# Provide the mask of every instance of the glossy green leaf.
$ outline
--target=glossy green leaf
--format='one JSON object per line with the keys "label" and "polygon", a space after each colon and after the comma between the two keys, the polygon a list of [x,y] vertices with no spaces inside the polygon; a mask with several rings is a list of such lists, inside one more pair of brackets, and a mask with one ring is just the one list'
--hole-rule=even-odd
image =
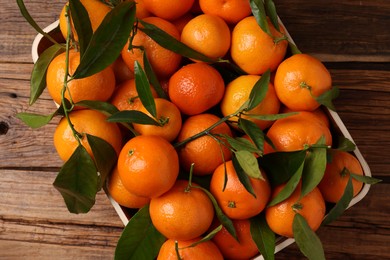
{"label": "glossy green leaf", "polygon": [[98,191],[103,187],[107,177],[110,173],[116,164],[117,160],[117,156],[116,152],[112,146],[108,142],[101,138],[92,135],[86,134],[87,139],[92,151],[95,161],[96,166],[99,173],[99,182]]}
{"label": "glossy green leaf", "polygon": [[[324,148],[310,148],[306,157],[302,177],[302,183],[301,198],[310,192],[319,184],[323,177],[325,172],[327,161],[327,150]],[[321,145],[325,144],[325,138],[323,137],[316,143]]]}
{"label": "glossy green leaf", "polygon": [[264,169],[270,182],[273,187],[277,186],[286,182],[298,171],[302,164],[305,160],[306,155],[306,151],[302,150],[303,151],[285,152],[276,152],[267,154],[262,157],[258,158],[260,166]]}
{"label": "glossy green leaf", "polygon": [[29,105],[33,105],[40,96],[46,87],[46,75],[47,69],[51,61],[60,53],[64,52],[64,47],[58,44],[55,44],[46,49],[39,57],[32,70],[31,78],[30,83],[30,94]]}
{"label": "glossy green leaf", "polygon": [[336,149],[339,150],[349,152],[351,152],[355,150],[356,146],[353,142],[344,136],[338,136],[337,139],[337,145]]}
{"label": "glossy green leaf", "polygon": [[369,176],[365,176],[352,173],[350,173],[350,176],[354,179],[361,182],[372,185],[375,184],[376,184],[382,181],[382,180]]}
{"label": "glossy green leaf", "polygon": [[255,119],[261,120],[274,121],[279,119],[286,118],[293,115],[297,114],[297,112],[290,112],[288,113],[274,114],[262,115],[256,114],[252,114],[244,113],[245,116]]}
{"label": "glossy green leaf", "polygon": [[239,163],[244,172],[250,177],[258,179],[265,179],[262,175],[259,167],[258,162],[254,154],[251,152],[244,150],[240,150],[235,152],[234,153],[236,158],[238,163]]}
{"label": "glossy green leaf", "polygon": [[223,139],[225,139],[228,143],[235,151],[239,151],[241,150],[250,152],[260,154],[260,150],[253,144],[248,140],[244,138],[240,137],[238,137],[234,138],[227,135],[222,135]]}
{"label": "glossy green leaf", "polygon": [[135,3],[130,1],[128,2],[124,2],[118,5],[107,14],[102,22],[93,35],[85,52],[81,58],[80,63],[73,75],[74,78],[82,78],[90,76],[104,69],[114,62],[120,54],[127,41],[135,21]]}
{"label": "glossy green leaf", "polygon": [[123,110],[125,111],[120,111],[114,114],[107,119],[108,122],[116,122],[133,123],[149,125],[154,125],[159,126],[159,123],[154,119],[150,117],[144,113],[140,111],[134,110]]}
{"label": "glossy green leaf", "polygon": [[335,99],[339,96],[339,88],[334,86],[331,89],[325,92],[319,96],[315,97],[316,101],[321,104],[334,111],[336,111],[333,101]]}
{"label": "glossy green leaf", "polygon": [[250,0],[250,4],[252,11],[252,13],[260,27],[263,31],[272,37],[274,37],[273,36],[269,28],[265,8],[263,1],[264,0]]}
{"label": "glossy green leaf", "polygon": [[102,101],[90,100],[84,100],[76,103],[75,102],[75,106],[80,106],[82,107],[92,109],[101,112],[106,115],[109,116],[119,112],[119,111],[115,106],[110,103]]}
{"label": "glossy green leaf", "polygon": [[135,215],[131,217],[128,223],[122,232],[116,247],[115,254],[115,260],[128,260],[151,259],[155,259],[157,256],[160,248],[166,239],[162,234],[157,231],[152,222],[150,218],[149,211],[149,206],[147,205],[139,210]]}
{"label": "glossy green leaf", "polygon": [[350,176],[343,194],[341,198],[329,212],[322,222],[322,225],[326,225],[334,221],[335,220],[344,213],[344,212],[348,207],[350,203],[353,198],[353,192],[352,179]]}
{"label": "glossy green leaf", "polygon": [[69,3],[70,15],[72,19],[72,22],[77,33],[78,43],[80,50],[80,56],[81,58],[84,54],[92,37],[93,33],[92,27],[91,24],[88,13],[84,6],[83,5],[80,1],[81,0],[69,0]]}
{"label": "glossy green leaf", "polygon": [[278,15],[276,9],[276,7],[273,1],[271,0],[266,0],[264,1],[265,5],[265,8],[267,16],[269,17],[271,22],[275,28],[279,31],[280,31],[279,23],[278,19]]}
{"label": "glossy green leaf", "polygon": [[248,192],[254,196],[256,199],[256,195],[253,188],[249,177],[241,166],[235,154],[233,154],[232,159],[233,165],[238,177],[240,181]]}
{"label": "glossy green leaf", "polygon": [[34,20],[31,16],[24,4],[23,0],[16,0],[17,3],[20,11],[23,16],[27,21],[37,32],[41,34],[48,39],[54,44],[57,44],[57,42],[48,34],[42,30],[39,26]]}
{"label": "glossy green leaf", "polygon": [[255,84],[252,89],[249,96],[249,101],[248,106],[246,110],[249,111],[253,109],[260,104],[265,97],[267,93],[270,80],[270,70],[268,69],[260,78]]}
{"label": "glossy green leaf", "polygon": [[253,142],[256,146],[259,151],[260,151],[259,155],[262,155],[264,147],[264,134],[262,130],[253,122],[249,120],[241,118],[240,118],[238,122],[238,125],[240,129],[244,131]]}
{"label": "glossy green leaf", "polygon": [[201,61],[211,63],[218,62],[218,59],[214,59],[210,58],[199,52],[194,50],[186,45],[167,33],[156,26],[148,23],[144,21],[139,20],[143,27],[138,29],[141,30],[161,46],[165,48],[181,55],[185,57],[190,58]]}
{"label": "glossy green leaf", "polygon": [[262,255],[265,260],[271,260],[275,259],[275,248],[276,240],[274,232],[270,229],[265,219],[264,213],[254,217],[250,219],[250,230],[253,241],[255,242],[258,249]]}
{"label": "glossy green leaf", "polygon": [[161,86],[161,85],[147,57],[146,52],[145,50],[143,53],[143,58],[144,70],[153,88],[156,90],[157,94],[160,98],[169,99],[167,95]]}
{"label": "glossy green leaf", "polygon": [[301,179],[302,174],[304,165],[304,160],[302,160],[301,164],[294,174],[291,177],[281,191],[269,202],[268,206],[273,206],[283,201],[289,197],[295,190],[299,183]]}
{"label": "glossy green leaf", "polygon": [[142,104],[151,115],[155,118],[157,117],[157,113],[155,101],[151,91],[149,82],[147,77],[144,71],[138,61],[135,61],[134,67],[135,81],[137,92],[139,97]]}
{"label": "glossy green leaf", "polygon": [[293,232],[296,244],[297,244],[301,252],[310,260],[325,260],[324,252],[321,241],[315,233],[310,227],[304,217],[298,213],[296,213],[293,222]]}
{"label": "glossy green leaf", "polygon": [[237,239],[237,235],[232,220],[229,219],[223,212],[219,206],[215,198],[211,193],[210,191],[200,186],[191,186],[194,188],[198,188],[205,192],[208,196],[212,203],[214,207],[215,213],[219,221],[234,238]]}
{"label": "glossy green leaf", "polygon": [[95,202],[96,194],[98,190],[99,179],[97,174],[97,170],[91,157],[83,146],[79,145],[69,159],[62,167],[53,184],[56,189],[60,192],[64,199],[69,212],[74,213],[87,213],[91,209]]}

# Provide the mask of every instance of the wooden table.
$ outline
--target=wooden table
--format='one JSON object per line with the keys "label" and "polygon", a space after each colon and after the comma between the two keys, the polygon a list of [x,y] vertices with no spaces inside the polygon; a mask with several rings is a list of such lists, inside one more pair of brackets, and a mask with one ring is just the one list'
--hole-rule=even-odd
{"label": "wooden table", "polygon": [[[357,1],[353,0],[331,1],[275,0],[281,18],[301,50],[319,57],[331,71],[335,85],[340,86],[341,94],[336,103],[339,114],[369,165],[374,176],[384,181],[372,187],[366,197],[337,221],[320,229],[318,233],[322,241],[328,259],[390,259],[390,204],[389,200],[390,180],[390,134],[390,0]],[[85,215],[73,215],[68,213],[61,197],[52,184],[59,168],[62,164],[53,147],[52,135],[58,119],[38,130],[31,130],[15,117],[15,113],[25,111],[47,114],[54,110],[54,106],[47,93],[32,107],[28,106],[30,72],[32,68],[31,45],[36,33],[20,15],[15,1],[1,0],[0,47],[0,240],[0,259],[112,259],[117,241],[121,233],[123,225],[103,192],[98,195],[96,204],[92,211]],[[56,20],[65,1],[48,1],[26,0],[26,5],[40,26],[44,27]],[[277,255],[277,259],[303,259],[296,246],[292,245]]]}

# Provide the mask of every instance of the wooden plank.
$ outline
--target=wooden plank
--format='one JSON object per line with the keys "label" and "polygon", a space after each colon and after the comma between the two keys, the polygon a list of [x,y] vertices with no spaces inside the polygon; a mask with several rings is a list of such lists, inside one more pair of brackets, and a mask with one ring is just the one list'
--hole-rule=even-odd
{"label": "wooden plank", "polygon": [[324,61],[351,61],[390,62],[390,37],[388,26],[390,23],[390,1],[384,0],[362,1],[351,0],[341,1],[332,0],[324,2],[319,0],[311,1],[298,0],[298,1],[279,0],[275,2],[280,17],[287,29],[298,46],[303,52],[312,54]]}

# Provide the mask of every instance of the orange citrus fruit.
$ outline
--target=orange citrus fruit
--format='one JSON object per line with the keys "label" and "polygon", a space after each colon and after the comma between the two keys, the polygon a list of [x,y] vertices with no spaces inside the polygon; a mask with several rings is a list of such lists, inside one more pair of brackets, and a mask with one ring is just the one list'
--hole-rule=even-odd
{"label": "orange citrus fruit", "polygon": [[150,198],[137,196],[131,193],[124,187],[120,178],[118,169],[116,166],[111,173],[108,179],[108,183],[107,187],[109,195],[111,196],[113,200],[117,202],[120,205],[129,208],[140,208],[146,205],[150,202]]}
{"label": "orange citrus fruit", "polygon": [[[266,220],[271,230],[279,235],[287,237],[292,237],[294,236],[292,227],[295,214],[298,213],[303,216],[312,230],[315,231],[319,228],[324,217],[326,208],[324,200],[318,188],[316,187],[309,193],[300,199],[301,186],[299,185],[289,198],[275,205],[266,208],[265,213]],[[272,197],[275,197],[282,189],[285,185],[280,185],[273,190]]]}
{"label": "orange citrus fruit", "polygon": [[[139,98],[135,83],[135,79],[131,79],[123,82],[117,86],[110,100],[110,103],[117,107],[119,111],[126,110],[139,110],[142,106],[141,100]],[[157,97],[157,93],[156,92],[152,86],[150,86],[150,87],[153,97]]]}
{"label": "orange citrus fruit", "polygon": [[[87,11],[93,32],[95,32],[103,20],[106,15],[111,11],[111,8],[105,4],[98,0],[80,0],[81,3]],[[59,24],[61,32],[65,40],[67,38],[68,30],[67,19],[65,15],[67,3],[66,3],[63,8],[60,14],[59,20]],[[78,37],[74,27],[73,22],[71,22],[72,33],[73,33],[75,40],[78,40]]]}
{"label": "orange citrus fruit", "polygon": [[228,26],[224,20],[218,16],[214,15],[205,14],[201,14],[190,20],[184,27],[181,34],[181,42],[182,42],[191,48],[211,58],[220,58],[224,56],[228,51],[230,47],[230,43],[231,39],[230,30]]}
{"label": "orange citrus fruit", "polygon": [[[249,96],[255,84],[260,78],[260,76],[254,75],[243,75],[236,78],[229,83],[226,87],[225,91],[224,96],[220,104],[222,114],[225,116],[235,113],[248,99],[249,101]],[[271,82],[269,83],[267,92],[265,97],[260,104],[251,110],[246,112],[247,114],[262,115],[276,114],[279,112],[280,104],[275,92],[274,87]],[[242,119],[243,118],[247,119],[253,122],[257,125],[263,130],[269,127],[274,121],[268,121],[256,119],[252,118],[248,116],[242,115]],[[238,121],[238,117],[233,117],[229,120],[237,122]]]}
{"label": "orange citrus fruit", "polygon": [[[84,109],[82,110],[76,110],[69,113],[69,118],[74,128],[81,136],[81,143],[92,157],[93,155],[87,140],[86,134],[92,135],[101,138],[110,144],[119,155],[122,144],[122,138],[120,130],[117,124],[106,122],[107,116],[95,110]],[[54,145],[60,157],[63,161],[67,161],[79,144],[77,140],[74,136],[71,128],[68,123],[68,121],[65,117],[60,120],[54,132]]]}
{"label": "orange citrus fruit", "polygon": [[193,260],[200,260],[198,259],[207,260],[223,260],[223,257],[217,246],[211,241],[207,241],[200,243],[195,246],[190,246],[202,239],[199,237],[194,239],[183,241],[179,241],[172,239],[168,239],[161,247],[158,255],[157,260],[175,260],[179,259],[177,254],[175,242],[177,245],[180,259]]}
{"label": "orange citrus fruit", "polygon": [[237,240],[229,233],[225,227],[224,227],[214,236],[212,240],[218,247],[225,258],[226,259],[244,260],[252,258],[259,253],[259,251],[256,244],[252,238],[250,230],[250,226],[251,224],[249,219],[245,219],[241,220],[232,220],[237,236]]}
{"label": "orange citrus fruit", "polygon": [[[161,46],[139,29],[135,35],[132,42],[133,48],[129,50],[127,45],[123,47],[121,54],[124,61],[129,68],[134,72],[134,64],[137,60],[143,68],[143,52],[145,51],[148,59],[154,71],[158,77],[168,77],[174,73],[179,68],[181,61],[181,55],[180,55]],[[178,40],[180,40],[180,34],[177,28],[170,22],[158,17],[147,17],[142,20],[156,26]]]}
{"label": "orange citrus fruit", "polygon": [[[194,163],[193,173],[196,175],[205,175],[212,174],[215,169],[222,163],[231,158],[231,153],[228,147],[218,142],[227,142],[219,137],[214,138],[208,135],[204,135],[189,142],[178,148],[178,152],[181,165],[186,172],[189,172],[192,163]],[[200,114],[187,118],[184,122],[181,130],[177,139],[179,143],[205,130],[219,121],[218,117],[212,114]],[[222,123],[211,130],[210,133],[216,135],[225,135],[232,136],[232,133],[229,127],[226,123]]]}
{"label": "orange citrus fruit", "polygon": [[308,111],[312,111],[318,108],[321,105],[314,99],[332,88],[332,81],[330,73],[321,61],[310,55],[306,54],[296,54],[284,60],[278,67],[275,76],[274,83],[276,92],[281,102],[290,109],[297,111],[303,110]]}
{"label": "orange citrus fruit", "polygon": [[[153,135],[160,136],[167,140],[171,142],[176,138],[180,131],[182,125],[182,121],[181,114],[178,108],[171,102],[167,100],[160,98],[156,98],[155,101],[156,109],[157,113],[157,117],[155,119],[162,125],[156,126],[157,125],[137,124],[133,124],[134,129],[139,133],[143,135]],[[143,106],[138,110],[144,113],[151,117],[153,116],[148,112],[144,106]]]}
{"label": "orange citrus fruit", "polygon": [[268,20],[268,24],[273,37],[272,37],[263,31],[257,23],[256,19],[252,15],[239,21],[234,28],[232,33],[231,52],[231,56],[234,62],[243,70],[249,74],[262,75],[268,68],[272,71],[276,70],[276,69],[285,56],[288,44],[287,40],[284,39],[284,31],[278,32]]}
{"label": "orange citrus fruit", "polygon": [[169,1],[159,0],[143,0],[144,2],[145,8],[155,15],[161,18],[168,20],[173,20],[178,18],[187,13],[191,8],[194,2],[194,0],[173,0]]}
{"label": "orange citrus fruit", "polygon": [[148,136],[140,135],[129,140],[123,147],[118,158],[118,168],[120,177],[125,188],[135,195],[152,198],[157,197],[168,191],[174,184],[178,175],[179,169],[179,163],[177,153],[171,144],[161,137],[155,136]]}
{"label": "orange citrus fruit", "polygon": [[128,67],[124,62],[121,56],[119,56],[114,62],[111,66],[115,75],[116,83],[117,85],[127,80],[133,79],[134,78],[134,74]]}
{"label": "orange citrus fruit", "polygon": [[199,0],[199,4],[201,9],[205,14],[209,14],[216,15],[220,17],[230,24],[234,24],[238,22],[247,16],[251,15],[251,8],[248,0],[244,0]]}
{"label": "orange citrus fruit", "polygon": [[332,136],[328,127],[314,115],[310,112],[302,111],[297,114],[284,118],[276,120],[274,124],[268,129],[267,136],[271,140],[277,151],[295,151],[304,149],[308,146],[317,143],[321,137],[325,137],[325,145],[332,146]]}
{"label": "orange citrus fruit", "polygon": [[[108,67],[103,70],[91,76],[84,78],[71,80],[67,84],[68,91],[65,91],[65,98],[70,99],[75,103],[84,100],[90,100],[107,101],[111,96],[114,91],[116,82],[114,73],[111,67]],[[46,77],[47,88],[52,98],[57,104],[61,104],[61,92],[64,86],[65,72],[66,64],[65,66],[66,53],[62,53],[53,59],[48,66]],[[72,75],[76,70],[80,62],[80,53],[73,50],[69,51],[69,74]]]}
{"label": "orange citrus fruit", "polygon": [[[214,196],[222,210],[229,218],[236,219],[246,219],[261,213],[267,204],[270,197],[271,191],[270,185],[265,175],[264,171],[260,169],[263,176],[264,180],[248,177],[255,193],[256,197],[247,191],[246,189],[239,179],[236,171],[231,160],[224,163],[217,167],[212,176],[210,184],[210,191]],[[226,186],[224,190],[226,176],[227,178]]]}
{"label": "orange citrus fruit", "polygon": [[[318,186],[324,198],[327,202],[337,203],[341,198],[344,193],[346,187],[351,173],[361,175],[363,175],[363,170],[360,163],[355,156],[347,152],[335,150],[331,150],[330,155],[330,161],[327,162],[325,173],[322,180]],[[363,183],[352,178],[353,196],[356,196],[362,188]]]}
{"label": "orange citrus fruit", "polygon": [[[321,107],[320,107],[312,111],[310,111],[313,116],[315,117],[325,125],[329,128],[331,127],[329,117]],[[280,113],[289,113],[293,112],[296,113],[300,113],[300,111],[294,111],[284,106],[282,106],[280,110]],[[306,112],[305,114],[307,114]]]}
{"label": "orange citrus fruit", "polygon": [[211,66],[205,63],[191,63],[181,68],[172,75],[169,81],[168,92],[169,90],[169,96],[171,100],[180,110],[183,114],[190,115],[194,115],[202,113],[215,106],[220,102],[223,96],[225,88],[224,80],[218,71]]}
{"label": "orange citrus fruit", "polygon": [[[177,240],[188,240],[196,238],[206,232],[209,228],[213,220],[214,214],[214,209],[211,201],[206,193],[202,190],[198,188],[188,186],[188,181],[182,180],[178,180],[170,190],[162,195],[151,200],[149,208],[150,217],[155,228],[166,237]],[[196,184],[192,184],[192,186],[196,186]]]}

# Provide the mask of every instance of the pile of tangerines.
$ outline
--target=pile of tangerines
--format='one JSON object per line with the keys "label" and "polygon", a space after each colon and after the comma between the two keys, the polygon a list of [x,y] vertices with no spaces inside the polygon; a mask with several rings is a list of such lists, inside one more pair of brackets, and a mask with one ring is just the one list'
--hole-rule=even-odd
{"label": "pile of tangerines", "polygon": [[[327,112],[319,98],[332,89],[331,74],[319,60],[307,54],[290,52],[291,42],[281,24],[277,25],[268,17],[261,26],[253,13],[255,0],[182,0],[178,1],[148,0],[136,0],[137,29],[132,31],[128,42],[115,62],[94,75],[69,81],[64,91],[64,78],[74,72],[80,63],[80,52],[75,48],[57,55],[49,64],[46,75],[47,89],[55,102],[60,105],[64,97],[73,104],[84,100],[108,102],[119,111],[116,115],[108,115],[99,111],[76,106],[59,122],[54,134],[54,144],[62,160],[68,161],[80,143],[94,159],[94,154],[84,133],[98,137],[109,143],[115,151],[117,159],[108,180],[107,190],[116,202],[126,208],[138,209],[148,207],[152,224],[166,239],[159,250],[158,259],[248,259],[260,254],[251,231],[251,219],[262,215],[271,231],[280,236],[294,237],[293,226],[294,216],[299,213],[313,231],[318,229],[326,213],[326,203],[337,203],[343,195],[350,173],[364,175],[359,161],[350,153],[332,148],[332,128]],[[275,199],[288,182],[275,184],[271,180],[278,179],[261,166],[261,160],[271,154],[302,151],[308,155],[312,146],[324,147],[327,151],[329,159],[320,182],[302,196],[301,189],[302,183],[298,177],[289,194],[275,203]],[[169,48],[163,47],[142,30],[145,24],[153,25],[183,44],[217,62],[206,62],[199,59],[185,57]],[[94,32],[112,7],[98,0],[80,0],[88,14]],[[65,6],[60,16],[60,28],[65,39],[72,33],[74,43],[78,40],[77,32],[70,25]],[[153,86],[144,75],[145,56],[161,86]],[[354,197],[360,191],[362,183],[352,179]],[[225,223],[217,214],[232,222],[234,232],[220,223]],[[140,82],[147,82],[148,87],[138,94]],[[217,228],[211,239],[201,239]],[[125,118],[136,115],[138,119]]]}

